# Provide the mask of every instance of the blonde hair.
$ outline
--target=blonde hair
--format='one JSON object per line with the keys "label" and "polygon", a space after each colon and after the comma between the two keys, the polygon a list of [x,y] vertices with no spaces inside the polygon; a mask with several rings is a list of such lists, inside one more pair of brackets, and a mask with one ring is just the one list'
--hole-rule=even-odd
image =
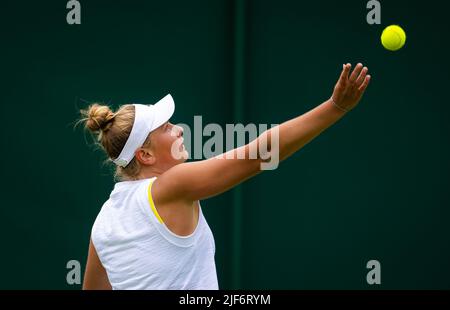
{"label": "blonde hair", "polygon": [[[85,121],[85,129],[87,129],[92,133],[94,137],[97,136],[97,143],[106,154],[108,156],[107,163],[111,163],[115,166],[114,179],[121,181],[136,180],[141,168],[140,164],[134,157],[129,164],[125,167],[116,166],[112,161],[119,156],[130,134],[134,122],[135,112],[135,107],[131,104],[122,105],[116,112],[112,111],[109,106],[99,103],[93,103],[86,109],[79,110],[82,117],[77,123]],[[150,147],[150,133],[143,146]]]}

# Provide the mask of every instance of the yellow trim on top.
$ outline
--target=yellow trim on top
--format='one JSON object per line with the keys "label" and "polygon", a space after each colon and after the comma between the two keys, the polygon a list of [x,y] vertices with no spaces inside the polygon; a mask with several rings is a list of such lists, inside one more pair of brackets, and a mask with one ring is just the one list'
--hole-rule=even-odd
{"label": "yellow trim on top", "polygon": [[151,189],[153,182],[154,181],[151,181],[148,187],[148,198],[150,205],[151,208],[153,212],[157,218],[160,223],[163,224],[163,221],[160,216],[156,209],[151,193]]}

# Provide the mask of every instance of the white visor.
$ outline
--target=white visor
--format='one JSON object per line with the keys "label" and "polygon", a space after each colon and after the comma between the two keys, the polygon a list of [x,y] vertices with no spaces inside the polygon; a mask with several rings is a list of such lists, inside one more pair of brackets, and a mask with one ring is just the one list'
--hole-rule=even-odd
{"label": "white visor", "polygon": [[174,100],[170,94],[169,94],[153,105],[134,104],[135,108],[135,118],[131,132],[118,158],[113,160],[114,163],[119,166],[126,167],[134,157],[137,149],[142,146],[150,133],[162,125],[170,119],[174,112],[175,108]]}

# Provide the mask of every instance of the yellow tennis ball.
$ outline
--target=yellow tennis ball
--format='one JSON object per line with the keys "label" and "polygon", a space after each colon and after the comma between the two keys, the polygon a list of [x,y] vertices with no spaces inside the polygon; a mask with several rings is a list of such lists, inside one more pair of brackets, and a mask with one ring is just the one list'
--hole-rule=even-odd
{"label": "yellow tennis ball", "polygon": [[396,25],[390,25],[383,30],[381,37],[381,42],[383,46],[387,49],[391,51],[396,51],[403,47],[406,41],[406,35],[404,31],[400,26]]}

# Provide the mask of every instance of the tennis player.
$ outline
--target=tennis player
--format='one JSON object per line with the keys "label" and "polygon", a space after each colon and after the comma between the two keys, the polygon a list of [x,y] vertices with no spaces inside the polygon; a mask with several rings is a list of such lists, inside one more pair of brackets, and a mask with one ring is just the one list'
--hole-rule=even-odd
{"label": "tennis player", "polygon": [[244,152],[245,158],[235,156],[221,156],[193,162],[186,162],[188,155],[183,143],[183,129],[170,123],[175,107],[172,97],[168,95],[153,105],[123,105],[115,113],[106,105],[94,104],[81,111],[86,128],[98,134],[98,140],[110,160],[117,166],[115,176],[119,180],[101,209],[93,225],[84,280],[83,289],[203,289],[210,290],[219,289],[215,263],[215,242],[200,205],[200,200],[223,193],[249,178],[261,172],[262,157],[250,158],[250,150],[258,147],[261,138],[270,146],[274,128],[278,130],[278,154],[280,162],[300,149],[326,129],[339,120],[358,104],[370,81],[367,68],[359,63],[351,73],[351,64],[345,64],[330,98],[310,111],[265,131],[248,144],[227,152],[226,155]]}

